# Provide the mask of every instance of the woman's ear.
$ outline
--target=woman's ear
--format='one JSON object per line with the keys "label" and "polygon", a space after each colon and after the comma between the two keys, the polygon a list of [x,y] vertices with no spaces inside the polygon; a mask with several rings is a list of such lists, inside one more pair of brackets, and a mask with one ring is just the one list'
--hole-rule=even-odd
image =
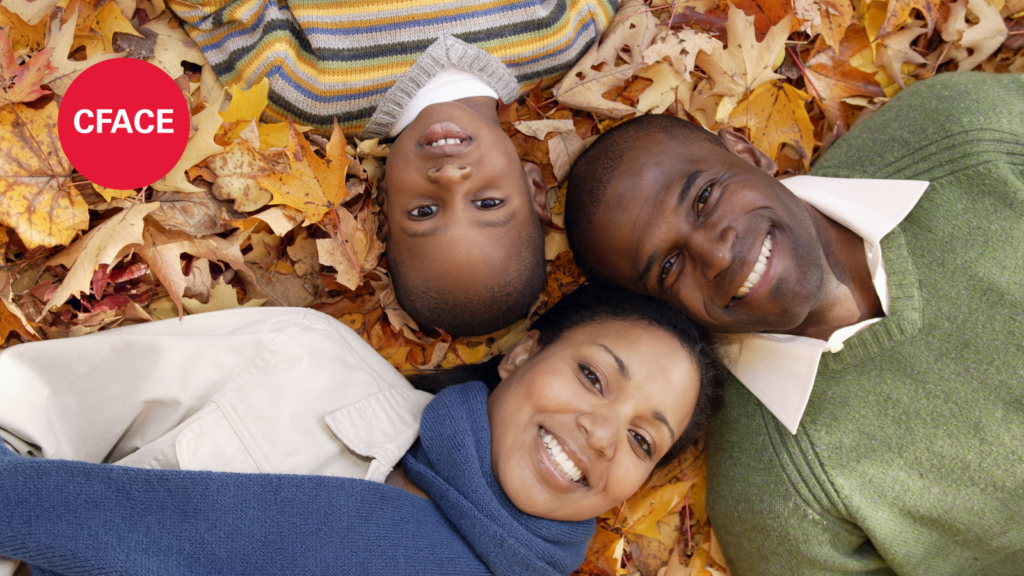
{"label": "woman's ear", "polygon": [[775,175],[778,170],[776,162],[758,149],[743,135],[737,132],[724,128],[717,133],[719,138],[731,152],[770,175]]}
{"label": "woman's ear", "polygon": [[539,217],[544,225],[550,225],[552,221],[550,207],[548,206],[547,189],[543,173],[537,165],[529,162],[521,162],[528,189],[528,193],[535,212]]}
{"label": "woman's ear", "polygon": [[377,233],[377,238],[382,242],[387,242],[389,230],[389,224],[387,216],[387,189],[386,178],[378,184],[376,201],[380,209],[377,215],[378,226]]}
{"label": "woman's ear", "polygon": [[523,340],[504,356],[498,366],[499,375],[503,380],[513,373],[516,369],[537,352],[540,348],[537,341],[541,333],[537,330],[529,330]]}

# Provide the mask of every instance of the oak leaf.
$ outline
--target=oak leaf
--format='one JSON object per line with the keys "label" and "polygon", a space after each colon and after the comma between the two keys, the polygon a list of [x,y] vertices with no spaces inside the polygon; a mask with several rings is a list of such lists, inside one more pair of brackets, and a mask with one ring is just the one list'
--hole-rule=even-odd
{"label": "oak leaf", "polygon": [[[198,46],[180,26],[172,27],[170,23],[171,15],[169,11],[158,18],[147,23],[144,27],[158,34],[154,48],[154,56],[150,61],[167,72],[171,78],[177,78],[185,72],[181,62],[185,61],[200,65],[207,65],[207,61]],[[214,90],[214,99],[221,93]]]}
{"label": "oak leaf", "polygon": [[871,40],[874,41],[892,33],[901,27],[913,21],[911,17],[911,11],[917,9],[923,14],[927,23],[927,33],[931,34],[940,16],[941,0],[890,0],[887,6],[886,15],[877,33]]}
{"label": "oak leaf", "polygon": [[107,2],[97,11],[93,29],[99,33],[103,40],[104,48],[107,53],[113,52],[112,41],[113,34],[117,32],[125,33],[141,37],[143,37],[123,15],[117,6],[114,2]]}
{"label": "oak leaf", "polygon": [[68,184],[72,168],[62,150],[56,131],[58,112],[57,104],[52,102],[40,109],[31,109],[22,104],[0,106],[0,222],[15,230],[27,248],[70,244],[78,231],[87,229],[89,223],[88,208],[78,191]]}
{"label": "oak leaf", "polygon": [[824,37],[820,37],[806,64],[806,71],[814,87],[813,92],[818,98],[828,122],[838,130],[838,135],[842,135],[847,130],[847,121],[841,105],[844,99],[858,96],[871,97],[884,97],[884,93],[876,80],[874,75],[854,67],[849,63],[852,56],[867,48],[869,44],[867,36],[863,29],[858,28],[850,31],[844,38],[837,52],[827,42]]}
{"label": "oak leaf", "polygon": [[761,43],[756,41],[754,31],[754,19],[746,15],[738,8],[731,6],[727,23],[728,39],[728,48],[722,48],[722,44],[716,40],[714,47],[710,53],[702,50],[696,60],[698,65],[705,70],[714,83],[713,94],[724,96],[734,96],[751,91],[768,81],[784,78],[772,71],[781,63],[786,40],[790,32],[791,15],[787,15],[783,20],[771,28]]}
{"label": "oak leaf", "polygon": [[[47,265],[63,264],[70,269],[55,293],[47,302],[43,310],[44,313],[83,293],[91,293],[94,273],[102,264],[111,267],[126,254],[121,251],[130,245],[141,243],[145,216],[160,206],[156,203],[136,205],[126,210],[122,210],[91,230],[73,245],[48,261]],[[98,299],[101,294],[94,294]]]}
{"label": "oak leaf", "polygon": [[24,21],[28,24],[34,26],[44,19],[50,12],[55,7],[60,3],[60,0],[36,0],[32,2],[25,0],[5,0],[4,7],[8,10],[18,15]]}
{"label": "oak leaf", "polygon": [[195,314],[218,311],[242,307],[257,307],[262,305],[268,300],[264,299],[250,299],[243,304],[239,304],[236,290],[230,285],[220,281],[210,289],[208,302],[204,303],[197,299],[187,298],[182,298],[182,304],[188,314]]}
{"label": "oak leaf", "polygon": [[813,125],[803,104],[809,99],[807,94],[784,82],[775,81],[760,86],[742,103],[731,113],[730,120],[735,127],[746,127],[750,130],[751,141],[757,148],[773,159],[777,157],[783,144],[791,144],[802,156],[805,169],[809,168],[810,158],[814,144]]}
{"label": "oak leaf", "polygon": [[926,59],[915,51],[910,45],[918,36],[926,32],[920,23],[915,21],[896,32],[883,36],[876,44],[876,57],[875,64],[884,68],[889,77],[902,88],[906,87],[904,82],[902,68],[904,63],[915,64],[921,64],[926,63]]}
{"label": "oak leaf", "polygon": [[[46,33],[49,23],[47,19],[42,19],[34,25],[30,25],[17,14],[0,5],[0,26],[6,29],[11,41],[13,50],[20,53],[30,53],[41,49],[45,44]],[[37,0],[36,4],[43,2],[41,0]]]}
{"label": "oak leaf", "polygon": [[119,54],[106,54],[100,55],[80,61],[69,60],[68,57],[74,41],[75,28],[78,18],[78,10],[76,9],[71,16],[60,28],[59,33],[52,37],[47,44],[47,48],[52,48],[51,63],[57,69],[45,77],[42,83],[47,84],[56,94],[63,96],[73,80],[82,72],[93,65],[106,60],[119,57]]}
{"label": "oak leaf", "polygon": [[[1008,29],[998,11],[984,0],[960,0],[949,5],[950,15],[940,28],[944,40],[954,43],[952,49],[948,51],[948,56],[958,63],[958,70],[964,71],[973,69],[997,50],[1007,37]],[[969,25],[966,19],[968,11],[976,16],[978,20],[977,24]]]}
{"label": "oak leaf", "polygon": [[222,92],[208,107],[190,119],[195,131],[189,139],[183,154],[175,166],[161,180],[151,185],[154,189],[164,191],[193,192],[200,192],[204,190],[192,184],[186,178],[185,171],[205,159],[225,149],[214,141],[214,135],[221,126],[222,122],[218,111],[224,97]]}
{"label": "oak leaf", "polygon": [[22,65],[16,63],[10,39],[4,30],[0,27],[0,80],[4,94],[3,100],[7,103],[22,102],[31,102],[42,96],[51,93],[47,90],[40,88],[40,84],[45,76],[56,70],[50,63],[52,49],[48,48],[40,51],[33,55],[28,62]]}

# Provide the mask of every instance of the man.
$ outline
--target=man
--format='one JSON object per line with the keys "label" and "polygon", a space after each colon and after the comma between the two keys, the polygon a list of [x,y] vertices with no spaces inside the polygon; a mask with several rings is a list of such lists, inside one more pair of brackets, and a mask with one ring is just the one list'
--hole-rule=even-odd
{"label": "man", "polygon": [[[719,138],[676,119],[643,116],[604,134],[573,167],[566,207],[566,223],[577,260],[587,273],[666,300],[721,337],[722,358],[734,376],[726,386],[724,409],[710,429],[708,500],[710,513],[734,574],[902,574],[1021,574],[1024,559],[1024,239],[1024,77],[951,72],[914,85],[836,143],[807,176],[774,181],[775,164],[738,135],[724,131]],[[601,175],[594,167],[618,165]]]}

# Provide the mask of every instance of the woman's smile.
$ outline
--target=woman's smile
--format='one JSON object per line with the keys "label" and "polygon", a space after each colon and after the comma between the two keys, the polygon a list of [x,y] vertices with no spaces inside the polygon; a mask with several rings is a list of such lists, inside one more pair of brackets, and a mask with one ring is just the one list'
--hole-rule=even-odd
{"label": "woman's smile", "polygon": [[584,488],[588,486],[587,478],[581,468],[583,460],[577,455],[570,455],[566,443],[562,442],[555,436],[544,428],[540,426],[537,436],[537,450],[542,471],[553,480],[556,486],[562,486],[572,489]]}

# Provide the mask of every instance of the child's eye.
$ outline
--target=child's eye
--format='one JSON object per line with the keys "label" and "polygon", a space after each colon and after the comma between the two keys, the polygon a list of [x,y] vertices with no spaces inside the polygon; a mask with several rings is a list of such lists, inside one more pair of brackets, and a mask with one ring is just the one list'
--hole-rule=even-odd
{"label": "child's eye", "polygon": [[696,213],[699,217],[703,208],[709,199],[712,192],[712,185],[708,184],[698,195],[696,202]]}
{"label": "child's eye", "polygon": [[497,207],[503,204],[503,200],[497,199],[485,199],[473,201],[477,206],[482,209],[492,209]]}
{"label": "child's eye", "polygon": [[649,442],[643,435],[639,433],[634,431],[630,431],[630,433],[633,437],[637,444],[641,449],[649,458],[653,456],[652,448]]}
{"label": "child's eye", "polygon": [[431,216],[436,213],[437,207],[433,205],[427,205],[418,207],[408,212],[409,215],[415,218],[426,218]]}
{"label": "child's eye", "polygon": [[598,375],[588,366],[579,362],[578,366],[584,376],[588,381],[599,393],[603,394],[603,386]]}

